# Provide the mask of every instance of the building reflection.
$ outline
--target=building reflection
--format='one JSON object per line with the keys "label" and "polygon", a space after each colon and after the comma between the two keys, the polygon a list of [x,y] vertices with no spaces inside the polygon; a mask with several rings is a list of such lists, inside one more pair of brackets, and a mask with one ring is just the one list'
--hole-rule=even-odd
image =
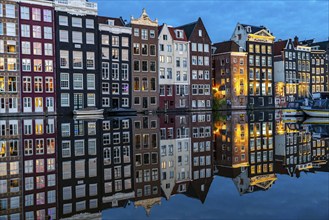
{"label": "building reflection", "polygon": [[23,187],[22,178],[23,174],[22,170],[22,143],[21,145],[22,137],[22,123],[20,119],[15,119],[1,118],[0,121],[0,186],[0,219],[20,219],[22,215],[23,210],[21,204],[23,201]]}
{"label": "building reflection", "polygon": [[298,118],[284,118],[280,117],[276,122],[276,126],[275,143],[276,141],[275,149],[276,153],[275,158],[276,169],[278,173],[282,174],[286,174],[292,177],[295,176],[299,179],[301,172],[309,172],[313,167],[312,163],[311,146],[311,134],[308,130],[304,129],[302,125],[302,121]]}
{"label": "building reflection", "polygon": [[274,142],[273,138],[274,132],[274,112],[270,111],[262,112],[257,112],[235,111],[237,112],[227,113],[222,119],[215,123],[214,142],[216,159],[216,171],[218,175],[232,178],[233,181],[240,195],[261,190],[268,190],[277,179],[274,169]]}
{"label": "building reflection", "polygon": [[22,165],[23,179],[22,177],[23,187],[23,194],[22,201],[24,205],[24,219],[55,219],[57,215],[57,194],[58,196],[57,173],[56,166],[57,162],[56,133],[56,117],[39,118],[33,117],[35,118],[24,118],[22,121],[22,142],[23,150],[22,154],[23,158]]}
{"label": "building reflection", "polygon": [[231,179],[240,195],[260,191],[268,191],[283,174],[293,177],[302,177],[304,173],[328,172],[329,136],[329,125],[318,121],[283,117],[280,111],[252,112],[238,110],[231,112],[222,112],[215,117],[210,113],[206,112],[154,115],[140,115],[133,117],[89,118],[43,117],[19,118],[15,119],[7,118],[0,118],[0,219],[102,219],[102,211],[117,208],[123,209],[132,206],[145,210],[145,214],[149,216],[153,207],[169,202],[173,196],[178,194],[187,198],[192,198],[204,203],[210,191],[214,176]]}

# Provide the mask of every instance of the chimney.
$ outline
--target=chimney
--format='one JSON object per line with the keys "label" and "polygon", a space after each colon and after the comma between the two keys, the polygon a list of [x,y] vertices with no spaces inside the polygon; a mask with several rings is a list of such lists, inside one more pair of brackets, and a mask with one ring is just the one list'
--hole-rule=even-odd
{"label": "chimney", "polygon": [[295,36],[294,39],[294,45],[297,46],[299,42],[299,40],[297,36]]}

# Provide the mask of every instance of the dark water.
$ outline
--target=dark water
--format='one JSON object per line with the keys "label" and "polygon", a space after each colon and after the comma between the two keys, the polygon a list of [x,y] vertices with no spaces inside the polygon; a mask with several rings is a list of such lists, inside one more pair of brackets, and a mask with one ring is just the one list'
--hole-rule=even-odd
{"label": "dark water", "polygon": [[236,111],[219,113],[203,112],[184,114],[142,115],[125,117],[87,118],[55,117],[12,118],[0,118],[0,219],[162,219],[327,219],[329,215],[329,168],[328,164],[329,152],[329,124],[327,119],[285,118],[280,111],[252,112]]}

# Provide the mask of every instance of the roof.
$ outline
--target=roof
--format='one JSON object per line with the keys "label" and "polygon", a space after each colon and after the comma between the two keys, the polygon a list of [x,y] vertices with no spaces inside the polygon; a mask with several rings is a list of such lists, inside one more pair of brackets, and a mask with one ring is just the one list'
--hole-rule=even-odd
{"label": "roof", "polygon": [[264,29],[267,30],[267,28],[263,26],[257,26],[245,24],[239,24],[245,28],[249,26],[251,29],[251,33],[255,33],[259,31]]}
{"label": "roof", "polygon": [[310,46],[319,46],[319,49],[322,50],[328,50],[329,48],[329,41],[321,41],[323,42],[318,42],[310,44]]}
{"label": "roof", "polygon": [[163,27],[164,27],[164,23],[163,25],[159,25],[158,28],[158,34],[159,36],[161,32]]}
{"label": "roof", "polygon": [[197,21],[187,24],[177,27],[179,29],[184,29],[185,33],[187,37],[187,38],[191,38],[190,37],[192,33],[195,28],[196,24],[197,26],[198,21]]}
{"label": "roof", "polygon": [[222,42],[213,44],[213,47],[217,48],[216,49],[215,54],[223,53],[228,52],[239,52],[239,48],[240,48],[238,44],[233,41],[224,41],[226,42]]}
{"label": "roof", "polygon": [[282,50],[283,51],[287,44],[288,40],[282,40],[284,41],[280,41],[274,42],[273,50],[274,54],[274,56],[279,55],[281,55]]}
{"label": "roof", "polygon": [[[179,28],[168,27],[170,33],[173,40],[182,41],[188,41],[187,37],[184,30],[185,29]],[[175,31],[176,30],[182,30],[183,32],[183,37],[181,38],[177,38]]]}
{"label": "roof", "polygon": [[108,20],[112,20],[114,21],[114,25],[117,26],[125,26],[125,23],[121,17],[120,18],[106,17],[102,16],[98,16],[98,22],[102,24],[108,24]]}

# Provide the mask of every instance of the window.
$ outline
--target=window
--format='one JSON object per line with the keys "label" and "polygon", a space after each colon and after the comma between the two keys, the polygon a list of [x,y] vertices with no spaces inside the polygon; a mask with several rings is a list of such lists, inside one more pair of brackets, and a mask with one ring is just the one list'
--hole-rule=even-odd
{"label": "window", "polygon": [[154,45],[150,45],[150,54],[151,56],[155,56],[156,54],[156,46]]}
{"label": "window", "polygon": [[115,80],[119,80],[119,64],[117,63],[112,63],[112,79]]}
{"label": "window", "polygon": [[122,49],[121,54],[122,52],[121,57],[122,55],[122,60],[127,61],[129,60],[129,53],[127,49]]}
{"label": "window", "polygon": [[73,73],[73,88],[76,89],[83,89],[83,76],[84,75],[80,74],[75,73],[74,75]]}
{"label": "window", "polygon": [[142,55],[148,55],[148,45],[146,44],[142,44]]}
{"label": "window", "polygon": [[83,66],[83,55],[81,51],[73,51],[73,68],[77,69],[81,69]]}
{"label": "window", "polygon": [[87,69],[93,69],[95,68],[95,64],[94,59],[95,61],[94,52],[87,52],[86,63],[87,61],[86,65]]}
{"label": "window", "polygon": [[67,73],[60,73],[60,88],[63,89],[69,89],[69,74]]}
{"label": "window", "polygon": [[23,41],[22,44],[22,54],[27,54],[27,55],[31,53],[30,44],[30,42],[27,42]]}
{"label": "window", "polygon": [[35,77],[34,80],[34,91],[37,92],[41,92],[43,91],[43,87],[42,83],[43,85],[42,81],[42,77]]}
{"label": "window", "polygon": [[34,42],[33,45],[33,54],[36,55],[42,55],[42,47],[41,49],[42,46],[41,45],[43,44]]}
{"label": "window", "polygon": [[29,59],[22,59],[22,71],[29,71],[27,72],[31,71],[31,60]]}
{"label": "window", "polygon": [[139,35],[139,29],[138,28],[134,28],[134,36],[138,37]]}
{"label": "window", "polygon": [[32,20],[37,21],[41,21],[41,9],[36,8],[32,8]]}
{"label": "window", "polygon": [[45,91],[48,92],[54,92],[54,85],[53,78],[51,77],[46,77],[45,80]]}
{"label": "window", "polygon": [[122,46],[125,47],[129,47],[129,38],[125,37],[122,37],[121,41],[122,39]]}
{"label": "window", "polygon": [[68,26],[68,17],[66,16],[59,16],[59,24],[64,26]]}
{"label": "window", "polygon": [[119,59],[119,49],[115,48],[113,48],[112,51],[112,59]]}
{"label": "window", "polygon": [[[7,36],[16,36],[16,24],[14,23],[8,23],[10,22],[6,23],[7,32]],[[1,32],[1,27],[0,30]]]}
{"label": "window", "polygon": [[140,53],[140,44],[138,43],[134,43],[133,46],[133,51],[134,55],[139,55]]}
{"label": "window", "polygon": [[94,44],[95,42],[95,41],[94,38],[95,40],[94,33],[86,33],[86,43],[89,44]]}
{"label": "window", "polygon": [[53,61],[51,60],[45,60],[45,72],[53,72]]}
{"label": "window", "polygon": [[69,107],[70,106],[70,102],[69,95],[68,93],[62,93],[61,96],[61,106],[64,107]]}
{"label": "window", "polygon": [[96,105],[95,94],[93,93],[88,93],[87,96],[87,106],[95,106]]}
{"label": "window", "polygon": [[154,30],[150,30],[150,38],[155,38],[155,31]]}
{"label": "window", "polygon": [[139,72],[140,70],[140,61],[138,60],[134,60],[134,71]]}
{"label": "window", "polygon": [[45,9],[43,11],[43,20],[46,22],[52,22],[52,14],[51,10]]}
{"label": "window", "polygon": [[81,18],[73,17],[72,18],[72,27],[82,27],[82,19]]}
{"label": "window", "polygon": [[52,27],[44,27],[44,38],[47,39],[52,39],[53,38],[52,35]]}
{"label": "window", "polygon": [[87,74],[87,88],[88,90],[92,90],[95,89],[95,75],[93,74]]}
{"label": "window", "polygon": [[112,36],[112,46],[119,46],[119,37],[117,36]]}
{"label": "window", "polygon": [[[52,56],[53,54],[53,45],[48,43],[45,43],[44,46],[44,54],[47,56]],[[41,48],[41,45],[40,46]]]}
{"label": "window", "polygon": [[82,43],[82,32],[73,31],[72,34],[72,42],[75,43]]}
{"label": "window", "polygon": [[21,19],[28,20],[30,19],[30,12],[28,7],[22,7],[24,6],[20,7],[20,13]]}
{"label": "window", "polygon": [[130,78],[127,77],[129,77],[128,72],[128,64],[122,64],[122,68],[121,75],[122,73],[121,79],[126,81]]}
{"label": "window", "polygon": [[141,37],[143,40],[147,40],[148,38],[148,30],[146,29],[142,29]]}
{"label": "window", "polygon": [[199,37],[202,37],[202,30],[200,30],[198,31]]}
{"label": "window", "polygon": [[42,60],[36,59],[34,61],[34,72],[42,72]]}
{"label": "window", "polygon": [[30,25],[28,25],[22,24],[21,27],[21,37],[28,37],[29,39],[30,35]]}
{"label": "window", "polygon": [[10,71],[16,71],[17,69],[17,62],[16,58],[8,58],[7,61],[7,70]]}
{"label": "window", "polygon": [[69,42],[68,33],[68,31],[64,30],[60,30],[59,34],[60,36],[60,40],[59,38],[60,42]]}
{"label": "window", "polygon": [[40,39],[42,37],[41,32],[41,26],[33,25],[33,38],[37,38]]}
{"label": "window", "polygon": [[90,19],[86,19],[86,28],[90,28],[93,29],[94,27],[94,20]]}

